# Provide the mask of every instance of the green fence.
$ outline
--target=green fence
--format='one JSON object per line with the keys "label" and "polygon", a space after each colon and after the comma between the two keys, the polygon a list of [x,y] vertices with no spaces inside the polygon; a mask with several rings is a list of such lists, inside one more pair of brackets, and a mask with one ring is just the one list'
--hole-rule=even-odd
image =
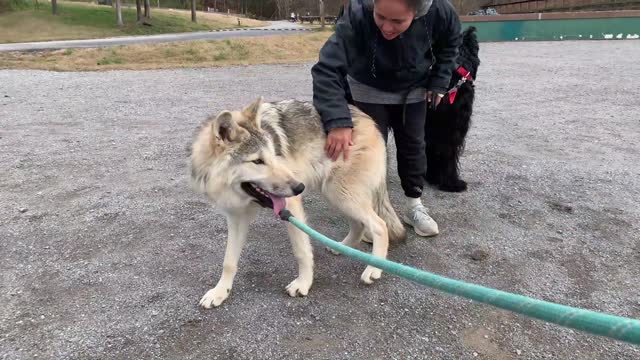
{"label": "green fence", "polygon": [[532,14],[496,16],[492,17],[486,16],[462,16],[463,28],[470,26],[476,26],[479,41],[519,41],[562,40],[601,40],[608,39],[613,40],[640,39],[640,14],[636,17],[628,13],[623,17],[614,17],[617,12],[604,12],[603,14],[595,13],[571,13],[565,18],[557,14],[550,16],[546,14]]}

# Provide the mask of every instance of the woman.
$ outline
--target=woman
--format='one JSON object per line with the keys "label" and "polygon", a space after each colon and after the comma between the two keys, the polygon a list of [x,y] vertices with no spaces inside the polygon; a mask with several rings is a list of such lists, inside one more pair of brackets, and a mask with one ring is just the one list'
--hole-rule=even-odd
{"label": "woman", "polygon": [[397,151],[398,172],[406,199],[406,208],[403,218],[420,236],[433,236],[439,233],[437,224],[429,215],[421,201],[426,165],[424,130],[427,102],[436,107],[447,90],[461,38],[459,17],[448,0],[352,0],[344,7],[344,13],[336,25],[336,30],[320,51],[319,60],[312,68],[314,104],[321,116],[324,128],[328,134],[325,149],[334,162],[341,154],[348,159],[351,141],[352,123],[348,106],[347,95],[351,97],[355,105],[375,120],[386,142],[389,126],[393,130]]}

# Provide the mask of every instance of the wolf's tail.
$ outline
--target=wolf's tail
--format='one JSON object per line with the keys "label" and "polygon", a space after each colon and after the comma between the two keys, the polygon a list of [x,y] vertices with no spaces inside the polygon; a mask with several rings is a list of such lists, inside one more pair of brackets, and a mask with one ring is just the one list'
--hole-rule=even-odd
{"label": "wolf's tail", "polygon": [[374,208],[376,212],[386,224],[388,231],[389,241],[401,241],[405,239],[406,235],[406,230],[404,226],[393,208],[390,201],[386,183],[385,179],[374,193]]}

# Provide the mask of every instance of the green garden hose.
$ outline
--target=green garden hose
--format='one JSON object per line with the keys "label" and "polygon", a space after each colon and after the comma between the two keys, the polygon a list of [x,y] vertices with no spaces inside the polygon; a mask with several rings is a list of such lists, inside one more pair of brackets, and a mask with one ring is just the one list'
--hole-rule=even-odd
{"label": "green garden hose", "polygon": [[543,301],[482,286],[451,279],[371,255],[344,245],[329,238],[311,228],[291,215],[289,211],[285,209],[280,212],[281,219],[289,222],[314,239],[334,250],[349,257],[417,283],[455,295],[460,296],[514,312],[530,317],[593,334],[607,337],[635,344],[640,346],[640,321],[638,320],[601,313]]}

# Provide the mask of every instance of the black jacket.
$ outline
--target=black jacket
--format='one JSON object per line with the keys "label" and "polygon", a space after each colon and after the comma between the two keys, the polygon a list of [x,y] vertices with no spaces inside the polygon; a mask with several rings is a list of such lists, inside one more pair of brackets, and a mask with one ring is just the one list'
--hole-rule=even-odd
{"label": "black jacket", "polygon": [[325,131],[340,127],[353,127],[345,95],[348,88],[346,78],[347,74],[360,82],[385,91],[396,92],[407,92],[416,87],[423,87],[434,92],[443,93],[447,91],[461,39],[461,27],[458,15],[448,0],[434,0],[425,16],[418,16],[404,33],[390,41],[384,39],[374,21],[372,0],[351,0],[337,24],[335,32],[321,49],[318,62],[312,67],[314,105],[320,114]]}

